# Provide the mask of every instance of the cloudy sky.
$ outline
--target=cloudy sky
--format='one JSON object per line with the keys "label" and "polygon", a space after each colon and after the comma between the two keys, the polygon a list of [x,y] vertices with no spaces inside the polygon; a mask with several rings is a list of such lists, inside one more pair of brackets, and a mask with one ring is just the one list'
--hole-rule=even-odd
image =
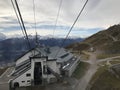
{"label": "cloudy sky", "polygon": [[[52,35],[53,35],[53,31],[55,36],[64,37],[67,33],[77,16],[82,7],[86,0],[62,0],[62,2],[61,7],[55,32],[54,33],[56,19],[58,10],[59,8],[60,0],[34,0],[35,2],[35,14],[37,31],[41,36]],[[72,31],[70,35],[70,36],[77,37],[86,37],[91,35],[101,30],[103,30],[115,24],[119,24],[120,22],[120,0],[89,0],[87,5],[79,19]],[[22,35],[15,13],[11,3],[11,0],[0,0],[0,32],[5,34],[8,35]],[[33,4],[33,0],[17,0],[19,5],[28,34],[35,34],[35,30],[34,27],[35,27],[34,23],[35,23],[34,19]]]}

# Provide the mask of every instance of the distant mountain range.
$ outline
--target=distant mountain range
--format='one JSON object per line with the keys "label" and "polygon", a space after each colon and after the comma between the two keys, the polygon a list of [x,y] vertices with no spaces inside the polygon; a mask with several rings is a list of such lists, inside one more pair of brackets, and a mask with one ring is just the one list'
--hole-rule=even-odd
{"label": "distant mountain range", "polygon": [[0,33],[0,41],[5,40],[6,39],[6,35],[5,35],[2,33]]}
{"label": "distant mountain range", "polygon": [[[22,55],[24,53],[30,49],[27,47],[26,40],[22,37],[18,38],[14,38],[4,39],[6,38],[2,37],[2,34],[0,34],[0,62],[5,62],[5,63],[13,61],[18,57]],[[52,47],[50,46],[60,46],[63,40],[63,38],[50,38],[44,37],[46,38],[39,36],[38,37],[38,43],[41,45],[48,46]],[[85,40],[82,38],[70,38],[68,39],[67,39],[63,46],[64,47],[69,45],[73,43],[79,42]],[[31,48],[34,48],[36,44],[36,40],[35,36],[33,36],[29,35],[30,45],[31,43]]]}
{"label": "distant mountain range", "polygon": [[94,51],[98,51],[98,53],[103,54],[120,54],[120,24],[112,26],[105,30],[103,30],[87,38],[82,42],[72,44],[66,47],[69,49],[80,51],[86,50],[90,50],[91,47],[92,49],[93,47]]}

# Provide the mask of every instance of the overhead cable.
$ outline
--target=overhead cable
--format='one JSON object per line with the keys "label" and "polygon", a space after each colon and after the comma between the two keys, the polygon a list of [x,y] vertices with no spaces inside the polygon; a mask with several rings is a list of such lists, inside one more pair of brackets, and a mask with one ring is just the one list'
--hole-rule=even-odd
{"label": "overhead cable", "polygon": [[25,26],[23,20],[20,10],[18,5],[17,0],[15,0],[16,7],[18,11],[18,13],[20,17],[21,23],[23,27],[24,32],[26,37],[29,48],[30,50],[31,48],[30,41],[29,40]]}
{"label": "overhead cable", "polygon": [[84,9],[88,2],[88,0],[86,0],[83,6],[75,20],[72,25],[66,36],[60,46],[60,48],[56,54],[55,57],[56,59],[56,57],[59,53],[61,49],[61,48],[64,44],[70,33],[74,27],[74,26],[82,13]]}
{"label": "overhead cable", "polygon": [[53,38],[55,33],[55,32],[58,20],[61,8],[63,0],[60,0],[60,2],[57,14],[54,27],[53,30]]}
{"label": "overhead cable", "polygon": [[18,22],[22,31],[22,32],[24,36],[24,33],[23,28],[18,15],[14,4],[13,0],[11,0],[12,5],[15,12],[16,16],[18,20]]}
{"label": "overhead cable", "polygon": [[33,7],[34,17],[34,21],[35,33],[37,32],[36,27],[36,16],[35,7],[36,9],[35,4],[35,0],[33,0]]}

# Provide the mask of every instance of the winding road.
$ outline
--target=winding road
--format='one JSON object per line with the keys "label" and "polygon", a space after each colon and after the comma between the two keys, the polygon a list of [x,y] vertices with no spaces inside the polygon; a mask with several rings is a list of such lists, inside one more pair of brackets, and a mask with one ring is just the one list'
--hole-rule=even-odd
{"label": "winding road", "polygon": [[112,58],[101,59],[97,60],[96,57],[96,53],[86,53],[90,55],[89,60],[85,61],[82,62],[86,62],[90,64],[89,68],[86,72],[84,76],[80,79],[77,85],[75,85],[74,90],[86,90],[87,86],[89,85],[89,81],[90,81],[92,77],[95,73],[99,67],[98,64],[100,64],[102,62],[107,61],[111,61],[111,60],[116,58],[120,58],[120,56],[110,57]]}

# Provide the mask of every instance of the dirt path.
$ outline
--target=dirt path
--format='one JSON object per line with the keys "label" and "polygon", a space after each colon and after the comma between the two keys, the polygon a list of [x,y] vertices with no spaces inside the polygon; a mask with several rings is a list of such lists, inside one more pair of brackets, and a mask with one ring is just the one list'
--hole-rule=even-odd
{"label": "dirt path", "polygon": [[104,59],[97,60],[96,58],[96,54],[94,53],[88,53],[88,52],[86,53],[90,55],[89,60],[85,61],[82,62],[86,62],[90,64],[89,68],[86,72],[84,76],[80,79],[77,85],[76,85],[74,90],[86,90],[87,86],[88,86],[89,82],[90,81],[92,77],[95,73],[99,67],[98,64],[105,61],[111,61],[111,60],[116,58],[120,58],[120,56],[112,57]]}
{"label": "dirt path", "polygon": [[98,60],[97,63],[103,62],[106,61],[112,61],[113,59],[120,58],[120,56],[114,56],[116,57],[112,57],[103,59]]}
{"label": "dirt path", "polygon": [[89,68],[86,72],[85,74],[80,80],[78,84],[77,86],[76,84],[75,90],[85,90],[90,80],[94,74],[97,70],[98,67],[96,61],[96,54],[92,53],[90,53],[90,56],[89,61],[86,62],[90,63],[90,67]]}

